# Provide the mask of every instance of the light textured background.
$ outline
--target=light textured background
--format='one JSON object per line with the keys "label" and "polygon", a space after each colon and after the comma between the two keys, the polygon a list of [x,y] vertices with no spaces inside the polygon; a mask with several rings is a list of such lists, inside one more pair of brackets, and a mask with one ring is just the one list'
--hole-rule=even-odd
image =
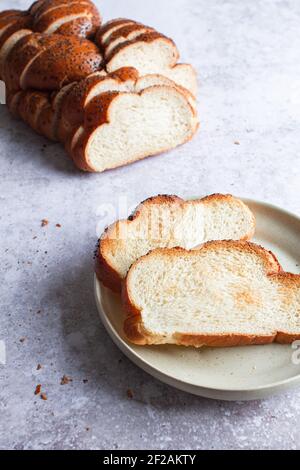
{"label": "light textured background", "polygon": [[[300,214],[299,186],[300,182],[299,148],[300,126],[300,2],[296,0],[153,0],[149,2],[136,0],[98,2],[106,20],[118,16],[131,17],[156,27],[176,40],[182,52],[183,59],[192,62],[198,69],[201,84],[199,106],[202,128],[193,142],[168,154],[153,158],[125,168],[99,175],[87,175],[76,171],[61,148],[35,135],[21,123],[14,121],[2,105],[0,110],[1,234],[0,336],[7,344],[7,366],[0,366],[0,448],[32,449],[107,448],[133,449],[146,448],[218,449],[243,448],[300,448],[300,389],[262,402],[228,404],[197,398],[172,389],[156,381],[129,362],[112,343],[99,321],[93,295],[92,253],[96,240],[96,226],[103,228],[106,204],[117,204],[121,195],[131,205],[153,194],[174,193],[185,196],[223,192],[270,201]],[[29,6],[29,1],[1,1],[1,8]],[[34,389],[39,382],[48,396],[47,403],[34,396]],[[70,385],[61,386],[59,381],[64,373],[74,378]],[[41,229],[40,220],[49,219],[49,225]],[[132,389],[134,398],[128,399],[126,389]],[[44,366],[40,371],[35,370],[39,362]]]}

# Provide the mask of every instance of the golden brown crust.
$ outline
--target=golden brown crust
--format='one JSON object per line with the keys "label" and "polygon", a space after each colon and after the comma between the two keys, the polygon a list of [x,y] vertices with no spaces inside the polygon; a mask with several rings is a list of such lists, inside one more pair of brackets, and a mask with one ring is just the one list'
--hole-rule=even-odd
{"label": "golden brown crust", "polygon": [[3,46],[7,39],[8,39],[16,32],[22,29],[30,29],[31,27],[31,17],[28,15],[22,15],[14,21],[11,22],[9,27],[1,34],[0,39],[0,50],[2,46]]}
{"label": "golden brown crust", "polygon": [[218,335],[178,335],[174,335],[174,340],[176,344],[188,347],[190,346],[197,347],[203,347],[203,346],[216,348],[233,347],[255,345],[264,345],[273,343],[275,341],[276,335],[267,336],[245,335],[230,334]]}
{"label": "golden brown crust", "polygon": [[19,110],[19,106],[21,101],[26,93],[27,92],[19,90],[12,92],[8,91],[6,98],[6,104],[11,114],[16,118],[20,118]]}
{"label": "golden brown crust", "polygon": [[38,122],[39,113],[43,107],[49,104],[49,95],[46,93],[35,91],[24,91],[21,98],[19,102],[18,109],[19,116],[23,119],[23,121],[29,125],[35,132],[40,133],[38,126]]}
{"label": "golden brown crust", "polygon": [[24,12],[20,10],[12,9],[11,10],[7,10],[0,12],[0,28],[1,26],[1,25],[5,24],[5,20],[6,21],[11,17],[16,17],[21,15],[25,13]]}
{"label": "golden brown crust", "polygon": [[75,0],[71,1],[63,0],[53,0],[47,1],[43,0],[39,0],[32,5],[28,11],[14,10],[8,10],[0,13],[0,28],[6,26],[10,21],[11,25],[19,23],[19,29],[24,28],[28,28],[35,32],[47,32],[48,28],[58,20],[67,20],[69,15],[76,15],[78,17],[65,22],[55,30],[56,33],[66,35],[72,35],[80,37],[89,38],[93,37],[101,24],[101,17],[99,12],[95,5],[89,0]]}
{"label": "golden brown crust", "polygon": [[143,31],[146,29],[148,30],[144,32],[156,32],[153,28],[136,23],[126,25],[119,29],[113,32],[109,38],[109,42],[105,45],[107,46],[112,42],[117,39],[121,37],[127,38],[132,32],[139,31]]}
{"label": "golden brown crust", "polygon": [[136,22],[135,21],[123,18],[118,18],[107,22],[98,29],[95,40],[99,47],[102,47],[104,43],[103,39],[103,35],[104,35],[110,31],[110,29],[112,29],[120,25],[127,24],[140,24]]}
{"label": "golden brown crust", "polygon": [[[57,34],[66,35],[72,35],[83,38],[89,39],[93,38],[97,30],[97,24],[90,19],[86,17],[81,17],[83,18],[78,18],[68,22],[60,26],[56,31]],[[96,19],[93,16],[92,20]]]}
{"label": "golden brown crust", "polygon": [[[123,279],[110,263],[107,254],[113,249],[118,249],[117,243],[118,235],[124,228],[126,234],[126,226],[130,225],[138,219],[143,217],[143,213],[148,210],[151,206],[156,205],[160,206],[166,204],[175,204],[181,207],[187,204],[192,204],[194,205],[211,203],[214,201],[227,201],[234,198],[237,201],[233,196],[229,194],[225,195],[217,194],[212,195],[201,199],[190,200],[186,201],[175,195],[160,195],[151,197],[140,203],[132,215],[129,216],[127,220],[119,220],[106,229],[100,240],[96,256],[96,273],[100,281],[107,287],[116,292],[121,292],[122,284]],[[247,237],[245,236],[248,240],[251,239],[254,234],[255,228],[255,219],[252,213],[253,221],[253,226]],[[242,201],[238,200],[242,205],[248,210],[247,206]],[[280,266],[276,258],[276,263]]]}
{"label": "golden brown crust", "polygon": [[39,51],[41,46],[40,47],[41,35],[30,34],[20,39],[10,52],[7,57],[3,67],[3,79],[6,83],[6,87],[11,91],[18,90],[20,89],[20,77],[24,69],[29,62]]}
{"label": "golden brown crust", "polygon": [[136,38],[137,40],[140,36],[151,33],[156,33],[156,32],[153,28],[139,24],[135,23],[131,23],[124,26],[123,27],[118,29],[111,34],[108,41],[107,41],[103,47],[104,47],[104,52],[105,56],[112,56],[115,49],[118,45],[117,45],[109,52],[108,53],[108,49],[112,43],[116,40],[120,38],[124,38],[124,41],[122,41],[122,45],[130,35],[131,33],[136,32],[140,32]]}
{"label": "golden brown crust", "polygon": [[89,3],[72,2],[70,5],[63,4],[55,8],[51,7],[50,9],[43,11],[42,10],[35,14],[33,28],[37,32],[46,32],[57,21],[67,17],[70,15],[80,15],[82,16],[71,21],[68,21],[54,31],[57,33],[72,34],[78,35],[78,31],[76,28],[76,24],[84,20],[90,24],[87,30],[89,36],[95,34],[96,30],[101,24],[100,16],[95,6]]}
{"label": "golden brown crust", "polygon": [[38,132],[50,140],[54,141],[58,141],[57,140],[55,133],[54,124],[55,114],[53,109],[50,103],[49,104],[44,106],[41,111],[38,118]]}
{"label": "golden brown crust", "polygon": [[31,88],[41,90],[58,90],[69,83],[83,79],[88,75],[100,69],[101,68],[102,58],[97,48],[91,41],[73,36],[63,36],[58,34],[54,34],[50,36],[43,36],[44,48],[41,53],[30,66],[25,75],[23,82],[23,89]]}
{"label": "golden brown crust", "polygon": [[56,34],[72,35],[80,37],[89,38],[95,35],[96,31],[101,26],[101,17],[99,12],[95,5],[89,0],[75,0],[71,1],[61,0],[48,0],[50,1],[41,0],[32,5],[29,11],[33,20],[33,30],[37,32],[45,32],[54,23],[58,20],[65,18],[70,15],[81,15],[72,20],[67,21],[55,30]]}

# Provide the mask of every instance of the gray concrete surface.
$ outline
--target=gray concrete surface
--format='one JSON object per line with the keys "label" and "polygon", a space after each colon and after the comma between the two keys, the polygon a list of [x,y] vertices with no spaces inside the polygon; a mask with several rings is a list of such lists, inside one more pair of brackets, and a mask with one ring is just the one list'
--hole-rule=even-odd
{"label": "gray concrete surface", "polygon": [[[175,38],[182,52],[183,59],[194,63],[198,70],[201,84],[199,106],[202,128],[193,142],[167,154],[125,168],[99,175],[86,175],[77,171],[59,146],[50,143],[32,133],[26,126],[10,117],[4,106],[0,107],[0,135],[1,181],[0,204],[1,235],[0,340],[6,341],[7,363],[0,366],[0,448],[21,449],[129,449],[152,448],[163,449],[300,448],[300,389],[257,403],[224,403],[197,398],[175,390],[156,381],[129,362],[112,343],[99,321],[93,295],[92,255],[98,231],[113,217],[109,206],[127,202],[130,206],[151,195],[159,193],[174,193],[185,196],[224,192],[268,201],[300,214],[300,165],[299,161],[300,115],[300,34],[300,3],[296,0],[188,0],[116,1],[98,2],[105,18],[124,16],[142,20]],[[1,1],[1,7],[28,7],[29,1]],[[38,383],[49,399],[45,402],[33,394]],[[60,385],[64,373],[74,380],[68,384]],[[49,219],[49,225],[40,227],[43,218]],[[133,399],[127,396],[127,389],[132,389]]]}

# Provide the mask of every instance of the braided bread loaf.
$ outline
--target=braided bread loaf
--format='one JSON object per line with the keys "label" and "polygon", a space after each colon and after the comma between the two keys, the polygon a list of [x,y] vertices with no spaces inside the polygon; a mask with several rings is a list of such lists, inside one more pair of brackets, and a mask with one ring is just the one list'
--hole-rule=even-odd
{"label": "braided bread loaf", "polygon": [[7,105],[13,115],[22,119],[38,133],[52,140],[62,142],[77,166],[84,171],[102,171],[129,163],[173,148],[192,138],[198,126],[195,98],[197,90],[196,75],[190,64],[177,64],[179,53],[173,41],[151,28],[131,20],[123,19],[112,20],[101,27],[101,17],[94,4],[89,0],[38,0],[26,11],[11,10],[0,13],[0,78],[6,83]]}

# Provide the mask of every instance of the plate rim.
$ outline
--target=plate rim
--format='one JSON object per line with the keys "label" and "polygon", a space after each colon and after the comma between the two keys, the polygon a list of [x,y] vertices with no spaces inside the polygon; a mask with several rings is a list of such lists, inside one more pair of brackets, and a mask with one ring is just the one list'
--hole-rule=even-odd
{"label": "plate rim", "polygon": [[[282,380],[258,386],[234,388],[222,387],[208,387],[182,380],[166,373],[151,364],[131,348],[129,344],[122,339],[109,320],[105,312],[100,292],[101,284],[94,272],[94,294],[99,315],[106,330],[113,341],[120,350],[136,365],[157,379],[173,387],[192,394],[213,399],[219,399],[229,401],[245,401],[259,399],[275,394],[297,385],[300,381],[300,373],[292,377]],[[240,198],[245,204],[256,204],[274,210],[292,218],[300,222],[300,216],[271,203],[249,198]],[[188,199],[192,200],[198,198],[194,197]]]}

